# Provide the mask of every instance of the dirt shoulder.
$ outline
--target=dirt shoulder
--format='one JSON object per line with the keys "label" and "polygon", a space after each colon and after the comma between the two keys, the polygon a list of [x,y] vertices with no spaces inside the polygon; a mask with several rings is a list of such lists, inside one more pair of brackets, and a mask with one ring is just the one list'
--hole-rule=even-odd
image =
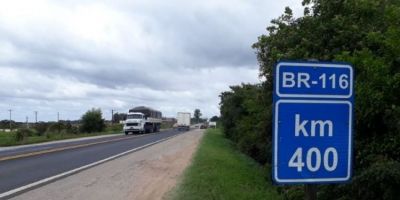
{"label": "dirt shoulder", "polygon": [[27,192],[13,198],[18,199],[30,200],[37,199],[106,199],[122,200],[129,199],[162,199],[164,195],[176,185],[179,177],[187,166],[190,164],[192,156],[195,151],[204,131],[196,129],[168,140],[139,151],[132,153],[117,159],[89,169],[33,190]]}

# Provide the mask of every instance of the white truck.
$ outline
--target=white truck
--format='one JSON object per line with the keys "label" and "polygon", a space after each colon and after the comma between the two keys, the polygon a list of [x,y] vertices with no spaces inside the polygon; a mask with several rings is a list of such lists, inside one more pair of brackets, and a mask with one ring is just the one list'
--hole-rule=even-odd
{"label": "white truck", "polygon": [[190,129],[191,113],[187,112],[178,112],[177,115],[177,124],[178,130],[188,130]]}
{"label": "white truck", "polygon": [[126,136],[130,133],[148,133],[157,132],[160,130],[162,119],[162,114],[161,112],[148,107],[141,106],[130,109],[129,110],[126,120],[125,119],[123,130]]}

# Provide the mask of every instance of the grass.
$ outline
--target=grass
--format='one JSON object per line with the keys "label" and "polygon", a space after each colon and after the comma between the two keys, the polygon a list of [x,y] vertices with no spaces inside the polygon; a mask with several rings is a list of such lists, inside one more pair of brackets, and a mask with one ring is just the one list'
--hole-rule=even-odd
{"label": "grass", "polygon": [[67,139],[79,138],[86,137],[103,135],[114,134],[120,133],[121,132],[111,131],[104,131],[106,132],[92,133],[81,133],[77,134],[57,133],[52,133],[48,134],[48,136],[44,135],[40,136],[29,136],[24,139],[24,140],[20,141],[16,141],[15,136],[15,132],[10,133],[8,132],[0,132],[0,147],[3,146],[12,146],[28,144],[40,143],[44,142],[60,140]]}
{"label": "grass", "polygon": [[245,200],[250,199],[252,200],[281,199],[272,185],[269,176],[270,170],[264,168],[250,158],[236,150],[230,141],[224,138],[219,129],[209,129],[204,136],[198,150],[195,155],[192,165],[186,170],[182,181],[170,194],[170,199],[181,200],[201,200],[208,199]]}

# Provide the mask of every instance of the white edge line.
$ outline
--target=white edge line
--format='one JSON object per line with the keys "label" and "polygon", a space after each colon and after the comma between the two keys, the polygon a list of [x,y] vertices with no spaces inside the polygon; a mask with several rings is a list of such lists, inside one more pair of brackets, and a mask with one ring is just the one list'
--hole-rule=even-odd
{"label": "white edge line", "polygon": [[23,191],[46,183],[67,176],[92,167],[106,162],[130,153],[147,147],[167,140],[177,136],[181,134],[182,133],[178,133],[178,134],[165,138],[156,141],[127,151],[121,153],[104,159],[75,169],[43,179],[29,184],[18,188],[16,188],[0,194],[0,198],[4,198]]}

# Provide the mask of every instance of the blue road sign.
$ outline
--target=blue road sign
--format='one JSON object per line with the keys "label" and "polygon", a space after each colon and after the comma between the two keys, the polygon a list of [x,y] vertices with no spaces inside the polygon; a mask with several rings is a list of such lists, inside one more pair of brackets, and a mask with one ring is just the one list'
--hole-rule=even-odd
{"label": "blue road sign", "polygon": [[350,179],[352,170],[352,133],[353,111],[353,71],[351,66],[347,64],[308,62],[297,63],[293,62],[281,62],[276,65],[274,84],[274,103],[273,130],[274,134],[273,161],[273,179],[278,183],[311,183],[334,182],[345,182]]}

